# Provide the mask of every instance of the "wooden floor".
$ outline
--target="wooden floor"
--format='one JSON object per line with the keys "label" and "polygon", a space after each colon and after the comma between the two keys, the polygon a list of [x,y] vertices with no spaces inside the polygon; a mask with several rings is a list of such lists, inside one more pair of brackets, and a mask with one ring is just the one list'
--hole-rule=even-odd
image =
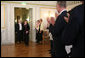
{"label": "wooden floor", "polygon": [[20,43],[13,45],[2,45],[1,48],[1,57],[51,57],[51,55],[50,55],[48,50],[50,49],[50,45],[48,44],[38,44],[31,42],[30,42],[29,46],[25,46],[24,43],[18,44]]}

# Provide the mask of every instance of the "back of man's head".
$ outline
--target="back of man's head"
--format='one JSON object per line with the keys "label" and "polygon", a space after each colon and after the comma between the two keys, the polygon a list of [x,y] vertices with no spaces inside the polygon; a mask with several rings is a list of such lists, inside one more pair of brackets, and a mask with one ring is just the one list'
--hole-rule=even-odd
{"label": "back of man's head", "polygon": [[66,7],[66,1],[57,1],[57,4],[61,7],[67,8]]}
{"label": "back of man's head", "polygon": [[84,1],[79,1],[83,4],[84,4]]}
{"label": "back of man's head", "polygon": [[55,21],[55,18],[53,17],[51,17],[51,21]]}

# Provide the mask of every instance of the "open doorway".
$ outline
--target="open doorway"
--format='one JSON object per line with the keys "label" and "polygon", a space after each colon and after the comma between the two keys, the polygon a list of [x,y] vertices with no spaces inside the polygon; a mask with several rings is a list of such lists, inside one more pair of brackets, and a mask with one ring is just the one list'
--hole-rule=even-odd
{"label": "open doorway", "polygon": [[[33,9],[31,8],[27,8],[15,7],[14,10],[14,23],[16,24],[18,19],[19,19],[23,22],[22,23],[26,20],[27,20],[30,27],[29,40],[29,42],[32,38],[32,17],[33,19],[32,13]],[[15,32],[15,45],[17,41],[17,34]]]}

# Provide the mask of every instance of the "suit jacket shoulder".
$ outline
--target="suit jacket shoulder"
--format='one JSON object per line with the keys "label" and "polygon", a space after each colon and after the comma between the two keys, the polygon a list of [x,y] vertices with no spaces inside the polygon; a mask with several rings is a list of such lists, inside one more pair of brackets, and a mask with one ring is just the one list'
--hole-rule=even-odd
{"label": "suit jacket shoulder", "polygon": [[70,15],[71,13],[70,17],[69,21],[70,20],[68,24],[67,25],[67,26],[64,30],[62,37],[63,40],[62,41],[67,44],[74,44],[76,40],[77,39],[79,38],[75,36],[79,36],[80,30],[82,31],[83,30],[83,26],[84,22],[83,24],[84,16],[84,11],[83,7],[84,9],[83,5],[80,5],[76,7],[70,11]]}

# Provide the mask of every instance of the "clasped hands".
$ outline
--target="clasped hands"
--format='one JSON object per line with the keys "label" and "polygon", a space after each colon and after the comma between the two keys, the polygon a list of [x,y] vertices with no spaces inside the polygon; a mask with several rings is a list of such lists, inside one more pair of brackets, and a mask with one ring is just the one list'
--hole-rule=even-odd
{"label": "clasped hands", "polygon": [[54,19],[53,19],[47,19],[48,24],[52,24],[54,27],[55,21]]}

